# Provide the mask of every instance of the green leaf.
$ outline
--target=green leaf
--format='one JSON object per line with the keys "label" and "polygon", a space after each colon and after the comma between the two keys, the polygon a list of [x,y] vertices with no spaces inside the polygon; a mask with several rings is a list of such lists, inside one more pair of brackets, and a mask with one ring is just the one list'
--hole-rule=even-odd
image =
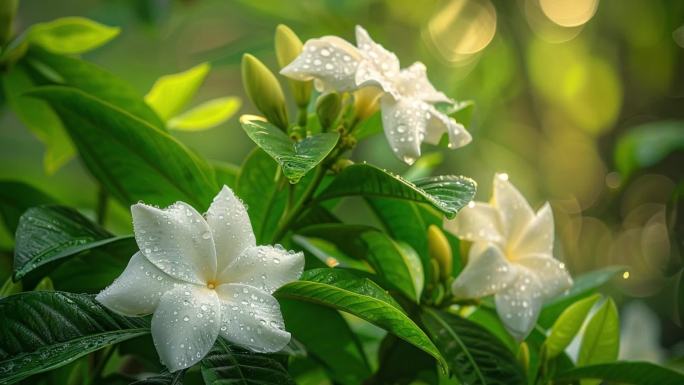
{"label": "green leaf", "polygon": [[185,374],[185,370],[181,370],[174,373],[163,373],[149,377],[145,379],[133,382],[129,385],[183,385],[183,379]]}
{"label": "green leaf", "polygon": [[361,122],[354,128],[353,133],[354,137],[359,141],[360,141],[368,137],[382,132],[383,128],[380,110],[368,118]]}
{"label": "green leaf", "polygon": [[408,180],[412,180],[424,177],[430,176],[436,167],[437,167],[442,163],[444,159],[444,155],[440,152],[433,152],[424,154],[419,158],[403,173],[403,177]]}
{"label": "green leaf", "polygon": [[466,127],[469,127],[471,123],[475,105],[474,101],[464,101],[459,103],[448,113],[450,117],[454,119],[459,123]]}
{"label": "green leaf", "polygon": [[617,362],[606,364],[602,364],[579,367],[557,374],[554,379],[556,383],[570,383],[582,379],[592,379],[605,382],[638,385],[679,385],[684,384],[684,374],[652,363],[644,362],[628,362]]}
{"label": "green leaf", "polygon": [[219,125],[231,118],[239,109],[241,105],[241,100],[236,97],[224,97],[211,100],[203,103],[179,115],[175,116],[168,121],[168,128],[181,131],[199,131],[208,129]]}
{"label": "green leaf", "polygon": [[33,48],[27,53],[26,61],[33,77],[41,84],[54,84],[75,87],[105,102],[109,103],[146,122],[159,129],[165,130],[164,124],[157,115],[144,101],[141,95],[129,84],[123,81],[109,72],[91,63],[78,59],[51,53],[42,49]]}
{"label": "green leaf", "polygon": [[234,346],[230,346],[219,337],[213,349],[201,362],[201,372],[205,384],[212,385],[234,384],[249,385],[257,384],[268,385],[295,384],[285,368],[276,360],[269,355],[252,353]]}
{"label": "green leaf", "polygon": [[609,297],[593,316],[588,323],[581,342],[577,363],[578,367],[615,361],[617,358],[619,350],[619,318],[617,308],[613,300]]}
{"label": "green leaf", "polygon": [[24,125],[45,145],[45,152],[42,164],[47,174],[52,174],[72,158],[76,152],[59,118],[47,103],[23,95],[35,86],[23,65],[17,65],[3,76],[4,93],[11,108]]}
{"label": "green leaf", "polygon": [[106,346],[145,334],[149,332],[149,325],[144,319],[124,317],[111,312],[88,295],[59,292],[24,292],[0,300],[0,384],[12,384],[32,375],[63,366],[83,356]]}
{"label": "green leaf", "polygon": [[203,63],[183,72],[163,76],[158,79],[144,98],[148,105],[153,108],[162,119],[166,121],[176,116],[187,104],[195,94],[204,81],[211,68],[210,63]]}
{"label": "green leaf", "polygon": [[315,304],[285,299],[281,299],[280,303],[287,330],[305,345],[309,354],[314,356],[316,360],[321,362],[335,382],[346,385],[354,385],[362,383],[371,373],[366,357],[356,336],[342,316],[335,310]]}
{"label": "green leaf", "polygon": [[335,308],[352,314],[392,333],[434,357],[442,367],[446,369],[446,363],[437,349],[424,332],[408,317],[388,294],[369,279],[356,276],[350,272],[339,269],[314,269],[305,272],[300,281],[290,283],[280,288],[276,293],[277,297],[294,299],[318,304]]}
{"label": "green leaf", "polygon": [[74,88],[55,86],[47,86],[31,91],[31,95],[45,100],[52,105],[64,123],[89,171],[99,180],[109,193],[126,206],[140,201],[165,207],[179,200],[189,203],[201,212],[207,208],[218,189],[212,169],[205,162],[170,135],[112,105]]}
{"label": "green leaf", "polygon": [[421,317],[432,338],[440,349],[448,364],[450,369],[460,382],[464,384],[499,384],[504,385],[526,384],[526,379],[516,359],[508,348],[504,344],[482,327],[473,322],[442,311],[425,308]]}
{"label": "green leaf", "polygon": [[371,227],[356,225],[334,224],[322,224],[301,229],[298,233],[323,239],[331,242],[348,255],[352,257],[366,259],[381,278],[389,284],[396,288],[414,302],[419,303],[424,283],[423,267],[417,254],[409,245],[396,242],[380,231]]}
{"label": "green leaf", "polygon": [[684,121],[657,121],[638,126],[631,129],[626,133],[620,137],[615,148],[614,156],[614,160],[618,170],[626,177],[630,176],[634,172],[641,169],[653,166],[675,151],[684,149]]}
{"label": "green leaf", "polygon": [[212,161],[210,162],[216,176],[217,182],[219,186],[226,185],[232,189],[236,189],[237,178],[240,171],[240,167],[236,165],[228,163],[217,161]]}
{"label": "green leaf", "polygon": [[6,180],[0,182],[0,215],[10,232],[14,234],[22,214],[31,207],[46,204],[56,203],[54,199],[48,195],[32,186],[23,182]]}
{"label": "green leaf", "polygon": [[278,127],[255,116],[243,115],[240,119],[240,123],[247,134],[254,142],[274,159],[282,168],[284,174],[292,183],[296,183],[306,174],[320,163],[334,148],[339,138],[339,134],[331,132],[314,135],[297,142],[292,140],[282,131]]}
{"label": "green leaf", "polygon": [[0,299],[22,292],[23,288],[22,282],[14,282],[11,277],[10,277],[5,280],[4,284],[0,288]]}
{"label": "green leaf", "polygon": [[[117,247],[117,244],[131,245],[131,249],[135,249],[135,240],[130,236],[115,237],[73,209],[61,206],[42,206],[28,209],[20,219],[17,231],[14,258],[14,279],[19,280],[33,272],[45,271],[49,264],[53,267],[66,259],[94,249],[105,250],[110,247]],[[126,254],[122,260],[123,267],[130,256]]]}
{"label": "green leaf", "polygon": [[544,343],[548,358],[553,358],[564,351],[579,331],[591,309],[601,296],[597,294],[578,301],[573,304],[563,311],[551,328],[551,332]]}
{"label": "green leaf", "polygon": [[121,28],[107,26],[85,18],[77,17],[64,17],[49,22],[33,24],[27,32],[27,41],[31,44],[39,45],[53,52],[61,54],[80,54],[94,49],[105,44],[119,34]]}
{"label": "green leaf", "polygon": [[406,180],[400,176],[394,175],[367,164],[356,164],[345,168],[333,181],[333,182],[315,198],[319,201],[346,196],[360,195],[366,197],[380,197],[402,199],[430,204],[451,218],[463,207],[473,199],[476,191],[476,183],[471,179],[464,177],[451,175],[422,178],[412,182]]}

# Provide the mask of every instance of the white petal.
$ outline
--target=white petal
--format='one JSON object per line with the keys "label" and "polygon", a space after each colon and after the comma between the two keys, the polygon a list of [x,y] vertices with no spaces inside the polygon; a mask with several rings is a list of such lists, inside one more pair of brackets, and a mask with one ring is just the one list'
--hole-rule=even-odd
{"label": "white petal", "polygon": [[429,115],[426,131],[426,136],[425,141],[432,144],[438,144],[443,134],[446,132],[449,138],[448,147],[451,149],[459,148],[468,144],[472,141],[472,137],[462,124],[458,123],[452,118],[438,111],[434,107],[430,106],[428,110]]}
{"label": "white petal", "polygon": [[548,300],[560,294],[571,287],[573,282],[563,263],[548,255],[538,254],[540,255],[533,255],[517,260],[516,263],[524,266],[535,273],[540,284],[544,300]]}
{"label": "white petal", "polygon": [[152,318],[151,329],[154,344],[162,362],[171,372],[190,367],[201,360],[211,349],[218,335],[221,317],[219,300],[215,291],[210,289],[189,284],[175,288],[162,296],[160,303]]}
{"label": "white petal", "polygon": [[355,77],[357,66],[363,59],[361,54],[355,46],[336,36],[326,36],[321,38],[308,40],[304,45],[302,53],[296,59],[281,70],[281,74],[293,79],[305,81],[316,79],[317,89],[322,92],[326,92],[330,90],[339,91],[347,91],[356,89]]}
{"label": "white petal", "polygon": [[420,62],[416,62],[410,66],[400,71],[397,81],[398,92],[406,97],[414,97],[430,103],[454,103],[454,101],[441,92],[437,91],[428,79],[426,72],[426,68],[424,64]]}
{"label": "white petal", "polygon": [[452,284],[452,291],[455,296],[461,298],[478,298],[490,295],[498,292],[506,288],[515,278],[514,269],[505,258],[502,252],[498,247],[484,243],[474,243],[471,248],[467,265]]}
{"label": "white petal", "polygon": [[512,252],[512,257],[517,259],[536,254],[552,255],[554,236],[554,223],[552,211],[548,201],[537,213],[533,219],[529,222],[524,230],[517,239],[509,241]]}
{"label": "white petal", "polygon": [[112,284],[103,290],[96,296],[96,300],[115,312],[130,316],[134,316],[150,314],[156,309],[162,295],[182,282],[166,274],[145,258],[139,251],[138,253],[134,254],[123,272]]}
{"label": "white petal", "polygon": [[263,246],[257,246],[245,250],[234,263],[229,266],[223,271],[219,277],[219,282],[226,282],[246,284],[264,291],[270,294],[283,285],[298,279],[302,272],[304,267],[304,256],[302,252],[295,253],[287,251],[281,247]]}
{"label": "white petal", "polygon": [[255,238],[247,211],[243,203],[237,198],[232,190],[224,185],[220,192],[214,199],[206,215],[207,222],[211,228],[216,249],[217,259],[217,272],[221,272],[231,263],[245,250],[256,245]]}
{"label": "white petal", "polygon": [[421,155],[420,145],[425,135],[426,119],[426,112],[427,104],[413,99],[400,99],[396,100],[386,94],[381,99],[381,106],[383,126],[385,135],[394,154],[400,159],[408,164],[412,164]]}
{"label": "white petal", "polygon": [[543,299],[541,292],[540,284],[535,274],[524,267],[518,266],[512,266],[517,273],[517,278],[505,289],[495,295],[496,308],[500,318],[507,329],[518,341],[524,340],[536,323],[542,305]]}
{"label": "white petal", "polygon": [[147,259],[172,277],[188,282],[199,284],[203,284],[214,277],[216,270],[216,255],[211,230],[205,220],[195,209],[183,202],[178,202],[165,209],[161,209],[143,204],[136,204],[131,207],[135,236],[138,246]]}
{"label": "white petal", "polygon": [[253,351],[263,353],[280,351],[290,340],[290,333],[284,330],[284,323],[278,302],[274,297],[267,293],[251,286],[239,284],[226,284],[218,286],[217,291],[221,300],[222,316],[220,331],[221,336],[233,343],[243,346]]}
{"label": "white petal", "polygon": [[499,243],[503,241],[499,216],[497,210],[490,205],[479,202],[473,202],[462,208],[454,219],[444,221],[444,228],[460,238],[472,242],[490,242]]}
{"label": "white petal", "polygon": [[509,241],[517,239],[519,235],[527,226],[529,222],[533,220],[534,216],[534,212],[520,192],[509,182],[506,174],[496,174],[494,178],[493,189],[492,205],[497,208],[500,214],[503,234]]}
{"label": "white petal", "polygon": [[374,42],[370,37],[367,31],[363,27],[356,25],[356,38],[357,46],[366,60],[371,63],[377,71],[387,77],[393,77],[399,75],[400,64],[398,59],[395,54],[387,50],[381,45]]}

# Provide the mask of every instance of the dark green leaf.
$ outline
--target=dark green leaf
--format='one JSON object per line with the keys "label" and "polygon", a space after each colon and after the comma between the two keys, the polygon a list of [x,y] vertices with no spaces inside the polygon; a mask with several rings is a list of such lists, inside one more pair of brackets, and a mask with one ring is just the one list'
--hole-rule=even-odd
{"label": "dark green leaf", "polygon": [[140,201],[165,207],[179,200],[189,203],[200,211],[205,211],[218,189],[213,172],[205,162],[173,137],[113,105],[73,88],[58,86],[47,86],[32,91],[31,95],[45,100],[52,105],[64,123],[84,162],[90,171],[105,187],[109,193],[126,205]]}
{"label": "dark green leaf", "polygon": [[19,219],[24,212],[31,207],[46,204],[56,203],[54,199],[48,195],[28,184],[16,181],[0,181],[0,215],[8,229],[13,235],[16,231]]}
{"label": "dark green leaf", "polygon": [[618,170],[626,177],[630,175],[637,170],[655,165],[666,157],[671,153],[675,151],[684,149],[684,121],[659,121],[641,125],[634,128],[629,131],[620,138],[615,148],[614,159]]}
{"label": "dark green leaf", "polygon": [[0,300],[0,384],[11,384],[29,376],[65,365],[83,356],[108,345],[120,342],[149,332],[149,325],[144,319],[119,316],[105,308],[88,295],[59,292],[24,292]]}
{"label": "dark green leaf", "polygon": [[240,167],[233,164],[222,162],[216,161],[212,161],[211,164],[214,170],[216,177],[217,182],[219,186],[226,185],[232,189],[236,189],[237,182],[237,178],[240,171]]}
{"label": "dark green leaf", "polygon": [[684,374],[651,363],[643,362],[614,362],[616,363],[594,365],[575,368],[561,373],[556,376],[554,380],[558,383],[569,383],[582,379],[594,379],[606,382],[639,385],[679,385],[684,384]]}
{"label": "dark green leaf", "polygon": [[185,374],[185,370],[181,370],[174,373],[164,373],[152,376],[142,380],[136,381],[129,385],[183,385],[183,378]]}
{"label": "dark green leaf", "polygon": [[378,111],[370,117],[359,123],[357,127],[353,130],[354,137],[359,141],[368,137],[382,132],[383,130],[382,122],[381,117],[381,113]]}
{"label": "dark green leaf", "polygon": [[440,349],[454,375],[464,384],[499,384],[503,385],[526,384],[526,380],[516,359],[508,348],[494,336],[482,327],[472,322],[452,314],[432,309],[425,309],[421,317],[432,338]]}
{"label": "dark green leaf", "polygon": [[449,217],[453,217],[459,210],[473,199],[476,189],[476,183],[469,178],[451,175],[426,178],[422,178],[413,182],[409,182],[400,176],[394,175],[367,164],[357,164],[345,168],[315,199],[321,201],[346,196],[361,195],[367,197],[380,197],[402,199],[430,204],[441,211]]}
{"label": "dark green leaf", "polygon": [[284,174],[292,183],[296,183],[306,174],[320,163],[334,148],[339,138],[339,134],[330,132],[314,135],[297,142],[289,138],[282,130],[268,122],[244,115],[240,120],[243,128],[249,137],[281,166]]}
{"label": "dark green leaf", "polygon": [[370,280],[366,278],[361,278],[348,271],[337,269],[313,269],[305,272],[300,281],[290,283],[280,288],[275,294],[281,298],[289,298],[318,304],[335,308],[350,313],[392,333],[431,355],[445,368],[445,362],[437,349],[427,336],[401,309],[391,296]]}

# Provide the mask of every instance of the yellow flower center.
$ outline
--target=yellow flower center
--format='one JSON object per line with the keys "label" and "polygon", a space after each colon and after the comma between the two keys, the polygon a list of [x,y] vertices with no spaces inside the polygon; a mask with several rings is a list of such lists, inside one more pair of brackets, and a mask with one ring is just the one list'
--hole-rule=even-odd
{"label": "yellow flower center", "polygon": [[217,284],[218,283],[214,280],[211,280],[207,282],[207,287],[212,290],[214,290],[216,288]]}

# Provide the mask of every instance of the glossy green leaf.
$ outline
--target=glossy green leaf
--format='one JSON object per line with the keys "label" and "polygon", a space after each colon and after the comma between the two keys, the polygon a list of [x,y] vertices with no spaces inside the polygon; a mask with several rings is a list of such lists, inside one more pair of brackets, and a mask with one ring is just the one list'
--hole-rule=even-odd
{"label": "glossy green leaf", "polygon": [[58,116],[47,103],[23,95],[35,86],[23,65],[17,65],[4,75],[2,83],[7,101],[13,111],[21,121],[45,146],[45,152],[43,160],[43,165],[47,174],[52,174],[72,158],[76,152]]}
{"label": "glossy green leaf", "polygon": [[624,176],[628,176],[637,170],[653,166],[675,151],[684,149],[684,121],[658,121],[645,124],[633,128],[620,137],[615,148],[614,159],[616,165],[618,169]]}
{"label": "glossy green leaf", "polygon": [[129,385],[183,385],[183,379],[185,374],[185,370],[181,370],[174,373],[163,373],[146,378],[142,380],[136,381]]}
{"label": "glossy green leaf", "polygon": [[201,362],[201,368],[202,376],[206,385],[221,385],[225,384],[246,385],[260,384],[267,385],[285,385],[294,384],[294,382],[282,364],[269,355],[253,353],[226,343],[223,339],[219,338],[213,349]]}
{"label": "glossy green leaf", "polygon": [[211,68],[210,63],[203,63],[188,70],[179,73],[162,76],[156,81],[150,90],[145,96],[145,100],[157,113],[164,121],[166,121],[176,116],[187,104],[190,101],[206,78]]}
{"label": "glossy green leaf", "polygon": [[461,383],[475,385],[494,384],[507,385],[526,384],[526,379],[515,357],[507,347],[485,329],[475,323],[452,314],[437,310],[425,308],[421,317],[429,333],[447,361],[451,371]]}
{"label": "glossy green leaf", "polygon": [[232,117],[239,109],[241,105],[241,100],[236,97],[224,97],[211,100],[203,103],[189,110],[171,118],[168,122],[168,128],[180,131],[200,131],[215,127],[223,123]]}
{"label": "glossy green leaf", "polygon": [[48,195],[32,186],[23,182],[6,180],[0,182],[0,216],[10,232],[14,234],[22,214],[31,207],[46,204],[56,203],[54,199]]}
{"label": "glossy green leaf", "polygon": [[560,384],[567,383],[583,379],[592,379],[596,381],[603,381],[607,383],[614,383],[638,385],[679,385],[684,384],[684,374],[652,363],[644,362],[628,362],[617,362],[579,367],[557,374],[554,379],[556,383]]}
{"label": "glossy green leaf", "polygon": [[5,280],[4,284],[0,288],[0,299],[7,297],[11,295],[19,293],[23,291],[23,285],[21,281],[17,282],[14,282],[11,277],[10,277]]}
{"label": "glossy green leaf", "polygon": [[564,310],[553,325],[550,334],[544,343],[548,358],[553,358],[564,351],[579,331],[591,309],[601,296],[597,294],[583,299],[576,302]]}
{"label": "glossy green leaf", "polygon": [[338,383],[346,385],[353,385],[362,383],[370,374],[371,370],[364,353],[356,337],[343,317],[334,309],[310,303],[285,299],[281,299],[280,303],[287,330],[295,337],[304,344],[309,355],[313,356],[318,361],[322,362],[331,377]]}
{"label": "glossy green leaf", "polygon": [[99,180],[109,193],[126,206],[140,201],[161,206],[166,206],[180,200],[188,203],[201,211],[205,210],[218,190],[212,169],[201,159],[173,137],[141,120],[114,106],[74,88],[55,86],[46,86],[31,92],[32,96],[48,101],[60,116],[75,144],[83,161],[91,173]]}
{"label": "glossy green leaf", "polygon": [[247,115],[243,115],[240,119],[240,123],[247,134],[255,143],[267,153],[280,165],[285,176],[293,183],[297,183],[301,178],[315,167],[330,153],[337,143],[340,134],[333,132],[318,134],[306,138],[298,142],[292,140],[282,130],[270,123],[265,121],[258,117]]}
{"label": "glossy green leaf", "polygon": [[442,367],[447,367],[444,359],[430,339],[403,311],[387,293],[369,279],[357,276],[348,271],[337,269],[314,269],[305,272],[300,280],[283,286],[276,292],[276,296],[314,303],[335,308],[352,314],[392,333],[434,357]]}
{"label": "glossy green leaf", "polygon": [[619,317],[616,305],[612,299],[608,298],[593,316],[588,323],[581,341],[577,363],[578,367],[615,361],[617,359],[619,351],[619,340],[620,334]]}
{"label": "glossy green leaf", "polygon": [[449,217],[453,217],[458,211],[472,200],[476,191],[476,183],[471,179],[464,177],[451,175],[422,178],[412,182],[406,180],[400,176],[391,174],[368,164],[356,164],[346,168],[333,180],[331,184],[316,197],[316,201],[321,201],[346,196],[360,195],[367,197],[380,197],[402,199],[430,204],[441,211]]}
{"label": "glossy green leaf", "polygon": [[107,26],[85,18],[79,17],[64,17],[49,22],[34,24],[28,31],[26,36],[28,43],[39,45],[53,52],[61,54],[80,54],[94,49],[105,44],[119,34],[121,28]]}
{"label": "glossy green leaf", "polygon": [[[130,249],[135,249],[135,240],[130,236],[115,237],[73,209],[61,206],[41,206],[28,209],[21,217],[17,228],[14,261],[14,279],[18,280],[37,270],[43,271],[50,266],[54,266],[68,258],[97,249],[104,250],[122,245],[130,245]],[[124,267],[130,255],[125,254],[121,260]]]}
{"label": "glossy green leaf", "polygon": [[111,312],[88,295],[59,292],[24,292],[0,300],[0,384],[12,384],[32,375],[65,365],[83,356],[106,346],[145,334],[149,332],[149,325],[144,319],[124,317]]}

